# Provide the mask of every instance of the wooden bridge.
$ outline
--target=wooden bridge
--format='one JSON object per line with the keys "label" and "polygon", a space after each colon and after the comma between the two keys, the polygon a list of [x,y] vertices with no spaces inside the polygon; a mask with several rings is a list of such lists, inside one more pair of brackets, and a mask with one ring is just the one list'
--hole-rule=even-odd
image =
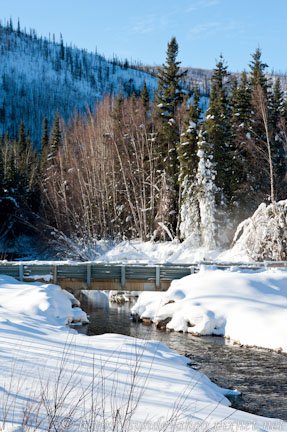
{"label": "wooden bridge", "polygon": [[204,262],[192,264],[161,264],[157,265],[129,264],[96,263],[94,262],[76,263],[55,262],[51,263],[41,262],[10,262],[2,261],[0,264],[0,274],[11,276],[19,280],[28,282],[35,281],[52,282],[59,285],[63,288],[71,290],[80,290],[84,289],[99,290],[118,290],[137,291],[152,290],[163,291],[168,289],[172,280],[179,279],[185,276],[198,271],[201,265],[209,265],[219,269],[227,269],[233,267],[238,267],[242,269],[251,269],[256,270],[261,268],[280,267],[287,267],[287,262],[268,262],[249,264],[220,263]]}

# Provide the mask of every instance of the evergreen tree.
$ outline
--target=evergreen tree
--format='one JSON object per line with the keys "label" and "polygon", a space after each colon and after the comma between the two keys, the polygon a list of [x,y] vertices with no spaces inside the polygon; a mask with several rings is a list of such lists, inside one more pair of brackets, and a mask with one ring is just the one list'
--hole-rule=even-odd
{"label": "evergreen tree", "polygon": [[43,150],[43,149],[49,146],[49,130],[48,121],[47,117],[44,117],[43,124],[42,133],[41,146],[42,152]]}
{"label": "evergreen tree", "polygon": [[197,148],[198,130],[200,119],[201,114],[201,110],[199,104],[200,100],[200,96],[199,89],[195,88],[192,102],[186,110],[184,117],[183,126],[183,131],[180,138],[180,142],[178,143],[177,148],[178,159],[180,164],[179,177],[180,184],[186,176],[193,176],[196,171],[198,162],[196,152],[197,154]]}
{"label": "evergreen tree", "polygon": [[65,49],[63,39],[62,34],[60,34],[60,59],[63,60],[65,59]]}
{"label": "evergreen tree", "polygon": [[229,205],[232,198],[232,193],[230,181],[233,169],[232,164],[233,150],[231,141],[230,114],[229,103],[227,89],[227,79],[229,75],[227,71],[227,67],[222,56],[220,58],[213,73],[211,81],[211,87],[210,102],[205,121],[206,140],[214,150],[214,161],[216,172],[216,185],[223,196],[217,196],[217,204],[220,205],[224,204]]}
{"label": "evergreen tree", "polygon": [[61,144],[62,138],[60,123],[60,118],[59,113],[56,113],[52,130],[49,145],[49,150],[48,159],[49,161],[53,161],[57,154]]}
{"label": "evergreen tree", "polygon": [[20,153],[22,153],[26,151],[27,143],[26,136],[25,125],[23,121],[21,121],[19,129],[18,143],[20,151]]}
{"label": "evergreen tree", "polygon": [[[180,71],[180,62],[177,61],[178,49],[178,45],[174,36],[168,44],[166,62],[160,70],[158,76],[158,89],[156,95],[156,117],[157,123],[156,128],[158,136],[156,141],[159,143],[158,154],[158,168],[157,172],[162,175],[162,189],[159,200],[163,200],[164,204],[159,201],[159,207],[156,219],[158,226],[156,236],[166,239],[168,231],[174,235],[176,234],[176,216],[178,212],[178,163],[176,149],[177,144],[179,140],[179,126],[176,119],[177,109],[182,102],[183,96],[181,85],[185,72]],[[162,227],[166,228],[164,231]]]}
{"label": "evergreen tree", "polygon": [[176,121],[176,110],[183,100],[183,95],[181,85],[181,81],[185,74],[185,72],[180,72],[180,62],[177,61],[178,49],[178,45],[176,39],[172,38],[168,45],[166,63],[160,70],[158,76],[158,89],[156,95],[156,105],[157,117],[159,124],[158,129],[161,145],[161,149],[160,150],[163,156],[164,168],[171,177],[175,175],[177,171],[176,145],[179,139],[179,128]]}
{"label": "evergreen tree", "polygon": [[252,55],[252,59],[249,65],[251,70],[250,75],[250,80],[253,91],[258,85],[261,86],[267,96],[268,85],[268,81],[266,77],[265,71],[268,66],[267,64],[262,62],[261,58],[262,54],[260,48],[257,48],[255,52]]}
{"label": "evergreen tree", "polygon": [[4,175],[5,177],[4,166],[3,155],[4,141],[4,137],[2,136],[0,143],[0,196],[3,196],[4,188],[5,184],[5,180]]}
{"label": "evergreen tree", "polygon": [[[252,186],[254,192],[256,196],[256,203],[257,205],[261,202],[270,198],[270,167],[272,152],[269,158],[269,140],[271,142],[271,125],[270,108],[272,96],[270,86],[266,74],[266,68],[269,66],[261,60],[262,51],[258,48],[252,56],[252,60],[250,64],[250,80],[252,99],[252,124],[250,131],[253,148],[253,158],[250,159],[250,167],[253,171]],[[263,120],[266,115],[266,122]]]}
{"label": "evergreen tree", "polygon": [[286,139],[282,130],[284,111],[284,100],[281,88],[280,78],[277,78],[273,87],[273,91],[270,100],[270,111],[269,115],[270,121],[271,149],[274,168],[275,180],[275,186],[276,198],[280,200],[286,198],[287,187],[286,183],[287,163],[286,145],[285,141]]}
{"label": "evergreen tree", "polygon": [[48,159],[49,151],[49,130],[48,119],[44,116],[42,131],[41,147],[40,162],[40,174],[42,174],[45,170]]}
{"label": "evergreen tree", "polygon": [[273,91],[270,98],[270,120],[271,126],[274,131],[278,130],[280,120],[284,110],[284,104],[283,93],[281,87],[281,83],[279,78],[277,78],[275,82],[273,87]]}
{"label": "evergreen tree", "polygon": [[243,72],[240,77],[240,82],[233,86],[231,98],[231,134],[233,153],[233,171],[230,179],[233,196],[233,203],[236,208],[242,208],[240,218],[245,218],[249,214],[250,208],[250,197],[252,196],[254,185],[254,170],[251,163],[254,157],[253,153],[252,134],[253,117],[252,110],[252,94],[250,84],[248,80],[247,73]]}
{"label": "evergreen tree", "polygon": [[216,196],[218,193],[218,189],[215,184],[215,180],[217,173],[214,163],[214,145],[210,145],[205,139],[206,134],[204,130],[201,130],[199,134],[198,146],[198,150],[197,154],[199,159],[197,175],[198,188],[197,197],[199,205],[200,219],[200,225],[201,245],[205,247],[208,250],[212,250],[217,246],[218,232],[217,214],[218,214],[216,202]]}
{"label": "evergreen tree", "polygon": [[197,147],[199,127],[201,112],[199,104],[200,100],[200,96],[198,88],[195,88],[192,103],[186,111],[184,118],[183,129],[177,149],[179,164],[180,206],[180,237],[183,239],[193,237],[193,243],[194,245],[199,243],[199,209],[198,202],[196,197],[197,183],[196,177],[198,165]]}
{"label": "evergreen tree", "polygon": [[241,73],[239,85],[236,81],[236,86],[232,90],[232,95],[231,99],[232,99],[231,105],[232,109],[231,117],[231,122],[237,126],[242,125],[245,130],[249,130],[251,126],[252,109],[251,98],[251,91],[247,75],[245,71]]}
{"label": "evergreen tree", "polygon": [[146,83],[145,79],[144,81],[143,86],[141,93],[141,98],[143,106],[146,112],[149,110],[150,98]]}

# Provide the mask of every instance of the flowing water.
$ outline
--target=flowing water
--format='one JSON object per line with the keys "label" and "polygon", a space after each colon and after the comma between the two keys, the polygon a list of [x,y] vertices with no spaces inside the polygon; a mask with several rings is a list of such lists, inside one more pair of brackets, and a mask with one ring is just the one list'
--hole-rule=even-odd
{"label": "flowing water", "polygon": [[250,348],[234,345],[220,337],[195,337],[188,334],[161,331],[156,329],[154,325],[147,326],[133,321],[130,317],[130,304],[118,305],[107,302],[92,302],[83,295],[81,299],[82,308],[90,315],[90,325],[76,328],[78,331],[89,335],[97,335],[105,333],[116,333],[146,339],[160,340],[179,353],[188,356],[191,366],[203,372],[214,382],[220,386],[239,390],[243,395],[232,398],[232,406],[241,410],[268,417],[278,418],[287,421],[287,354],[261,349]]}

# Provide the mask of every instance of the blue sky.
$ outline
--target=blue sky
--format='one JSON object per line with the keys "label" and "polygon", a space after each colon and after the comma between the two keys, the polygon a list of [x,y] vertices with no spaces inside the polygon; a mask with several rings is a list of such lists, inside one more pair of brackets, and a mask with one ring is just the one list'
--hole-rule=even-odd
{"label": "blue sky", "polygon": [[20,18],[21,25],[34,28],[39,34],[46,35],[55,33],[57,37],[62,33],[65,41],[90,50],[96,49],[110,58],[114,52],[121,58],[140,60],[146,64],[160,64],[164,62],[167,42],[173,35],[177,37],[180,49],[179,60],[186,66],[213,68],[217,57],[222,53],[232,71],[238,71],[248,67],[251,53],[259,46],[263,52],[263,58],[273,70],[287,72],[286,46],[287,34],[286,18],[287,14],[287,0],[281,0],[135,0],[0,0],[2,20],[11,16],[15,22]]}

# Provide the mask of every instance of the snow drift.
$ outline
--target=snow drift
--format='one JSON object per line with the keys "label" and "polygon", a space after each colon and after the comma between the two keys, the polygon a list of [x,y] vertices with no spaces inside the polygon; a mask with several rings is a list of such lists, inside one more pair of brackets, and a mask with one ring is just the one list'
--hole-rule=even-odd
{"label": "snow drift", "polygon": [[203,267],[199,273],[172,282],[171,286],[166,293],[142,293],[132,310],[132,314],[137,314],[142,318],[150,318],[156,323],[170,318],[166,328],[173,330],[187,332],[198,335],[221,335],[244,344],[287,351],[287,329],[285,324],[287,320],[287,272],[278,270],[244,272],[234,269],[234,271],[207,269]]}
{"label": "snow drift", "polygon": [[73,323],[87,323],[88,319],[86,314],[80,307],[79,301],[71,294],[56,285],[50,284],[32,283],[34,284],[21,283],[12,277],[0,275],[0,323],[8,321],[12,323],[21,323],[28,319],[32,323],[35,317],[44,325],[51,325],[61,327]]}

